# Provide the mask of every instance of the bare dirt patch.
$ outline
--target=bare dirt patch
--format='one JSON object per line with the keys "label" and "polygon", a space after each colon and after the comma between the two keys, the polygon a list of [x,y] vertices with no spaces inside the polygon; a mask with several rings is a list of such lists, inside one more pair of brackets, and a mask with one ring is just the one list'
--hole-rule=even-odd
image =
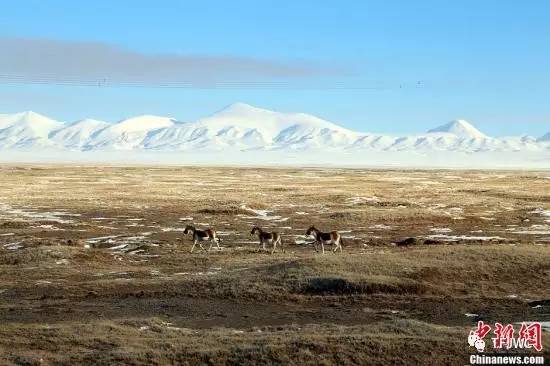
{"label": "bare dirt patch", "polygon": [[[0,364],[137,364],[424,364],[429,354],[433,364],[465,364],[470,353],[466,341],[468,332],[477,320],[512,322],[527,320],[549,321],[550,241],[548,217],[550,185],[535,172],[368,171],[364,170],[104,167],[40,167],[28,169],[4,169],[0,179],[0,328]],[[312,223],[323,231],[339,230],[345,238],[344,253],[316,254],[305,232]],[[222,238],[221,249],[190,254],[191,238],[182,234],[187,223],[201,228],[214,227]],[[249,235],[254,224],[282,234],[287,251],[272,255],[258,251],[257,237]],[[547,350],[550,337],[543,337]]]}

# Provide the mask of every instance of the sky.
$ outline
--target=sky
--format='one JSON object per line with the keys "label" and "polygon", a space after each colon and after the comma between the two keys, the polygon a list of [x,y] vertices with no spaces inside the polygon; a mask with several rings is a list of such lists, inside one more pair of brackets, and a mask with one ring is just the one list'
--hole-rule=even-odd
{"label": "sky", "polygon": [[489,135],[500,136],[525,134],[540,136],[550,131],[550,24],[547,20],[550,4],[546,1],[388,1],[260,0],[146,1],[132,0],[104,1],[19,0],[3,3],[0,17],[0,114],[32,110],[63,121],[91,118],[113,121],[141,114],[155,114],[188,121],[211,114],[234,102],[242,102],[276,111],[309,113],[361,132],[411,133],[421,132],[455,119],[466,119]]}

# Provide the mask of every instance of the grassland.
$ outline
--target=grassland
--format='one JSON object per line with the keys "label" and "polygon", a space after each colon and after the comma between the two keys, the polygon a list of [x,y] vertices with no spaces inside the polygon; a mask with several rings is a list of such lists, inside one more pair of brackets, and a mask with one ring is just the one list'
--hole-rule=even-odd
{"label": "grassland", "polygon": [[[371,365],[464,364],[475,351],[467,346],[467,334],[479,319],[490,322],[550,321],[550,172],[329,170],[315,169],[252,169],[192,167],[156,168],[140,167],[2,166],[0,176],[0,364],[34,365],[113,364],[147,365],[152,364],[367,364]],[[340,230],[345,240],[344,253],[317,254],[305,232],[312,223],[322,230]],[[201,228],[214,227],[223,240],[221,250],[190,253],[191,239],[183,236],[183,227],[191,223]],[[253,225],[282,233],[287,252],[257,252],[257,239],[249,234]],[[546,355],[550,349],[550,333],[543,334]]]}

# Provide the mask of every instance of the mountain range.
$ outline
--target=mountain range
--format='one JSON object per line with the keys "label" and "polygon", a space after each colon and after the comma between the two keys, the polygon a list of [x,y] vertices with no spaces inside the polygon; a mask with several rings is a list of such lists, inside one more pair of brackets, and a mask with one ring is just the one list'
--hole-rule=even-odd
{"label": "mountain range", "polygon": [[280,113],[258,108],[242,103],[236,103],[208,117],[192,122],[181,122],[171,118],[146,115],[130,118],[114,123],[90,119],[81,120],[73,123],[63,123],[33,112],[0,115],[0,150],[47,148],[82,151],[105,150],[126,150],[185,151],[210,150],[217,151],[229,149],[242,151],[249,150],[273,150],[286,149],[297,150],[320,149],[369,149],[385,151],[416,150],[445,150],[469,152],[490,151],[548,150],[550,146],[550,132],[538,139],[528,136],[497,138],[487,136],[465,120],[455,120],[418,135],[396,136],[355,132],[311,115],[300,113]]}
{"label": "mountain range", "polygon": [[79,152],[158,152],[167,153],[182,152],[189,156],[205,153],[225,152],[234,154],[238,152],[299,152],[304,153],[317,151],[353,154],[363,152],[412,152],[425,155],[435,152],[456,152],[470,154],[484,152],[523,152],[548,154],[550,150],[550,132],[539,138],[528,136],[517,136],[498,138],[485,135],[470,123],[464,120],[455,120],[420,134],[399,136],[356,132],[311,115],[300,113],[281,113],[255,107],[242,103],[235,103],[207,117],[191,122],[182,122],[171,118],[148,115],[139,116],[112,123],[91,119],[86,119],[70,123],[63,123],[33,112],[10,114],[0,114],[0,151],[9,152],[19,151],[32,153],[38,151]]}

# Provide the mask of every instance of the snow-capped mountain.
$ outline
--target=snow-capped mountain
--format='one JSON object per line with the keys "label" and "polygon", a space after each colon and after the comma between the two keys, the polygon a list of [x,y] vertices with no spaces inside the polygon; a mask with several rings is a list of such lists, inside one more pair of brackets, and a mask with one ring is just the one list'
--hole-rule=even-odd
{"label": "snow-capped mountain", "polygon": [[242,103],[236,103],[208,117],[200,119],[192,123],[178,124],[152,134],[145,139],[142,146],[153,149],[172,149],[183,150],[199,148],[217,150],[230,148],[243,149],[276,149],[281,147],[302,148],[317,146],[339,146],[352,143],[357,137],[356,133],[310,115],[299,113],[292,114],[280,113],[258,108]]}
{"label": "snow-capped mountain", "polygon": [[465,120],[455,120],[421,134],[401,136],[355,132],[314,116],[301,113],[282,113],[254,107],[243,103],[236,103],[209,116],[192,122],[181,122],[171,118],[146,115],[135,117],[112,123],[90,119],[69,123],[59,122],[33,112],[27,112],[0,116],[0,150],[23,150],[46,149],[59,151],[106,152],[126,151],[143,152],[172,152],[185,151],[185,156],[197,156],[205,152],[285,152],[300,151],[301,156],[308,151],[346,154],[356,159],[362,159],[366,152],[417,154],[424,156],[440,156],[431,152],[473,153],[482,152],[527,152],[537,154],[550,152],[550,133],[538,139],[528,136],[496,138],[485,135]]}
{"label": "snow-capped mountain", "polygon": [[110,126],[109,122],[100,121],[92,119],[85,119],[70,124],[63,128],[57,129],[50,134],[50,139],[60,145],[70,148],[75,148],[79,149],[82,148],[88,144],[93,136],[98,132]]}
{"label": "snow-capped mountain", "polygon": [[168,128],[174,125],[177,122],[172,118],[144,115],[123,120],[100,130],[93,134],[89,140],[83,145],[86,150],[90,150],[104,148],[119,150],[129,150],[139,148],[144,140],[151,134],[155,133],[155,131]]}
{"label": "snow-capped mountain", "polygon": [[54,146],[54,142],[49,139],[49,135],[52,131],[66,127],[63,123],[53,120],[39,114],[32,112],[24,112],[11,115],[0,115],[0,149],[8,149],[12,148],[25,149],[36,147]]}
{"label": "snow-capped mountain", "polygon": [[450,134],[462,138],[477,139],[486,138],[487,136],[481,132],[471,124],[464,120],[455,120],[435,128],[428,131],[428,133],[441,133]]}

